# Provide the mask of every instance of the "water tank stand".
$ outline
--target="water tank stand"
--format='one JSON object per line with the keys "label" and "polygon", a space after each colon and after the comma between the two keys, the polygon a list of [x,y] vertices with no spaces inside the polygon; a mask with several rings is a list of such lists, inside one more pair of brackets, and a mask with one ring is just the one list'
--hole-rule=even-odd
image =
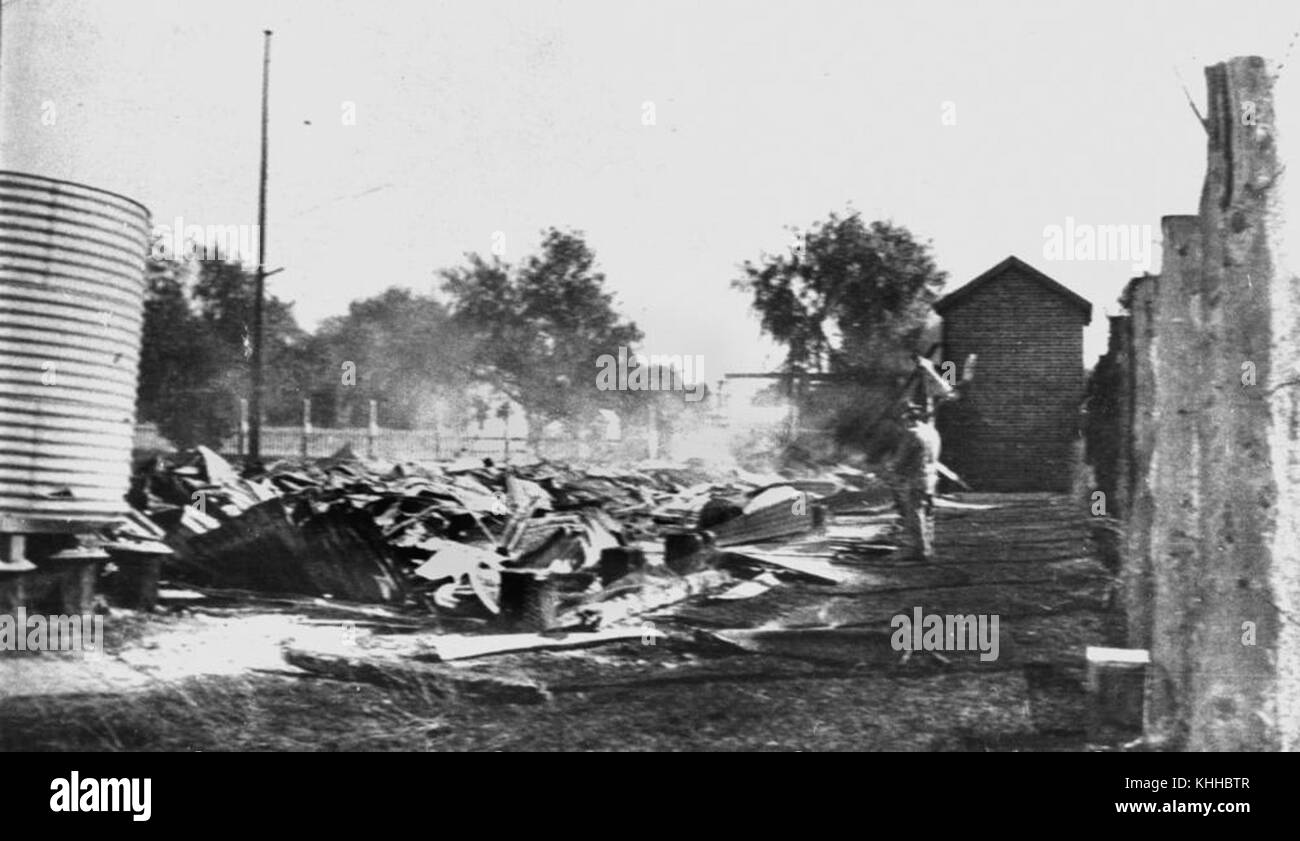
{"label": "water tank stand", "polygon": [[13,615],[18,608],[26,606],[28,586],[30,575],[37,567],[25,558],[25,535],[17,534],[0,534],[0,615]]}
{"label": "water tank stand", "polygon": [[26,558],[26,534],[5,533],[0,535],[0,575],[19,574],[34,571],[37,567]]}
{"label": "water tank stand", "polygon": [[106,552],[93,549],[67,549],[52,555],[42,562],[42,570],[57,576],[61,610],[66,615],[91,615],[94,611],[96,585],[101,566],[110,558]]}

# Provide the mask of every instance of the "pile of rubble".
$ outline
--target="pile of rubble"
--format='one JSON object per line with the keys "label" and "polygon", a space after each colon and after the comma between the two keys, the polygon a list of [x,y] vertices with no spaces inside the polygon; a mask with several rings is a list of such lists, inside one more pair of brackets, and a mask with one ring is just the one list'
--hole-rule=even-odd
{"label": "pile of rubble", "polygon": [[164,578],[204,592],[215,590],[325,597],[346,602],[377,603],[450,621],[484,622],[513,631],[604,627],[708,589],[740,584],[763,589],[776,582],[771,573],[802,574],[789,563],[757,553],[739,554],[733,548],[823,529],[829,513],[887,503],[888,492],[861,472],[845,466],[815,479],[794,480],[733,470],[719,476],[694,465],[644,464],[632,469],[577,469],[553,463],[500,467],[488,460],[432,465],[366,463],[345,450],[326,460],[280,462],[253,477],[244,476],[214,451],[201,447],[174,457],[156,457],[137,471],[130,498],[137,512],[111,535],[116,545],[133,544],[141,551],[162,542],[172,553],[163,566]]}

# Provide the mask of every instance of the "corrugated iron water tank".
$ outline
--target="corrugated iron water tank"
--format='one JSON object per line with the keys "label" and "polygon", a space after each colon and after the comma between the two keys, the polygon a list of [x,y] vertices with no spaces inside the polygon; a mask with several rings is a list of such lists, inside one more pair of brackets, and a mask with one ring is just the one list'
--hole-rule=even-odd
{"label": "corrugated iron water tank", "polygon": [[86,530],[107,522],[126,510],[145,291],[145,263],[150,241],[149,211],[133,200],[88,186],[0,169],[0,533],[42,533]]}

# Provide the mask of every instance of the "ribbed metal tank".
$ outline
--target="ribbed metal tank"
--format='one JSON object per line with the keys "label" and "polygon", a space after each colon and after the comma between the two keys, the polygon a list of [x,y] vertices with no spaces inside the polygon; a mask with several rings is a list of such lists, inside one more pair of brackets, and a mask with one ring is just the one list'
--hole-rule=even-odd
{"label": "ribbed metal tank", "polygon": [[78,184],[0,169],[0,533],[80,532],[112,520],[126,509],[145,290],[145,262],[150,240],[149,212],[139,203],[118,195]]}

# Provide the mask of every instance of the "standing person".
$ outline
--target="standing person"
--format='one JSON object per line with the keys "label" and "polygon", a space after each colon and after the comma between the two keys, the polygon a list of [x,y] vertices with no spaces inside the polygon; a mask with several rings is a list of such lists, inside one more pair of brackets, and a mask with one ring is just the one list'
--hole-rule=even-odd
{"label": "standing person", "polygon": [[905,407],[902,416],[904,436],[891,465],[895,502],[901,520],[903,535],[900,560],[930,561],[934,556],[933,499],[937,485],[940,448],[940,438],[924,406],[910,401]]}

